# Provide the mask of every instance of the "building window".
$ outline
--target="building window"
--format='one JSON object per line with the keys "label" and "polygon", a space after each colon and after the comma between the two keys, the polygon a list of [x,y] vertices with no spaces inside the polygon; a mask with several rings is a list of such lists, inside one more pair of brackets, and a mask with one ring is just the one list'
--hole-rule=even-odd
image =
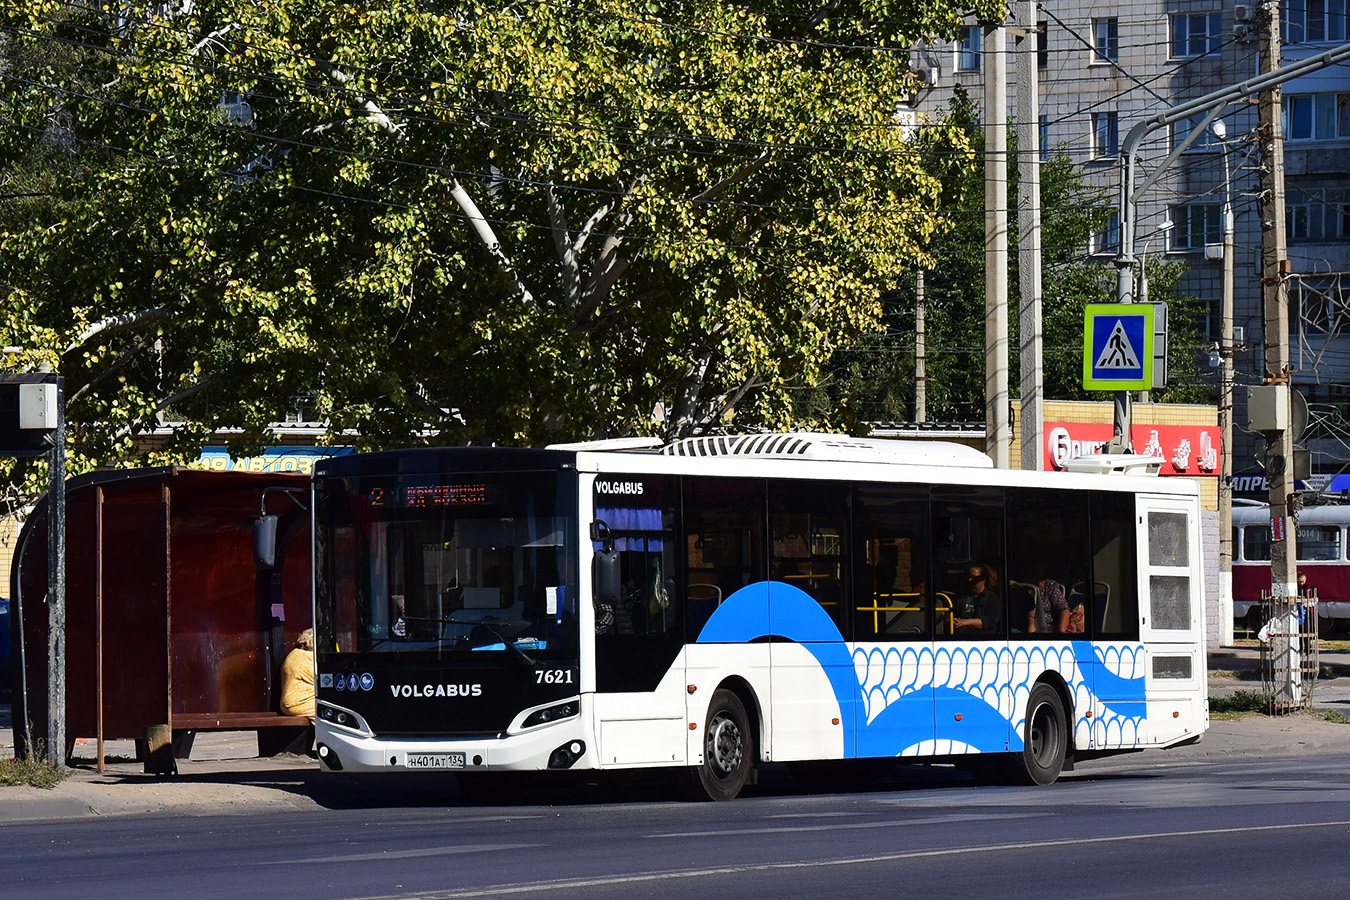
{"label": "building window", "polygon": [[1093,63],[1113,63],[1117,61],[1119,53],[1118,20],[1115,16],[1092,19],[1093,47]]}
{"label": "building window", "polygon": [[1346,0],[1285,0],[1282,12],[1283,38],[1286,43],[1321,42],[1344,42],[1346,38],[1347,5]]}
{"label": "building window", "polygon": [[958,48],[957,65],[958,71],[972,72],[981,70],[982,30],[980,26],[962,26]]}
{"label": "building window", "polygon": [[1350,239],[1350,191],[1343,189],[1328,189],[1306,190],[1291,187],[1287,192],[1286,201],[1287,234],[1291,242],[1315,242],[1338,241]]}
{"label": "building window", "polygon": [[1172,221],[1174,226],[1171,232],[1171,244],[1173,249],[1184,251],[1201,251],[1208,244],[1218,244],[1221,240],[1221,204],[1180,204],[1172,207]]}
{"label": "building window", "polygon": [[1038,68],[1044,69],[1048,67],[1049,54],[1048,53],[1048,23],[1045,19],[1038,22],[1037,37],[1037,64]]}
{"label": "building window", "polygon": [[1315,94],[1287,94],[1283,96],[1285,133],[1287,141],[1319,141],[1350,137],[1350,93],[1319,93]]}
{"label": "building window", "polygon": [[1120,242],[1120,224],[1118,211],[1113,211],[1108,214],[1104,227],[1093,235],[1089,249],[1092,254],[1113,254],[1119,252]]}
{"label": "building window", "polygon": [[[1171,126],[1172,130],[1172,144],[1174,148],[1181,145],[1191,133],[1204,119],[1205,115],[1197,115],[1175,123]],[[1187,148],[1187,152],[1220,149],[1222,144],[1210,128],[1206,127]]]}
{"label": "building window", "polygon": [[1185,15],[1175,15],[1171,16],[1172,58],[1185,58],[1203,55],[1218,49],[1222,40],[1221,14],[1217,12]]}
{"label": "building window", "polygon": [[1118,112],[1113,112],[1092,113],[1092,149],[1095,158],[1115,157],[1119,153],[1118,126]]}
{"label": "building window", "polygon": [[1309,276],[1297,276],[1289,280],[1289,299],[1291,308],[1296,309],[1300,320],[1310,329],[1332,334],[1340,331],[1350,324],[1350,275],[1343,273],[1334,273],[1329,275]]}
{"label": "building window", "polygon": [[1038,121],[1038,145],[1040,158],[1043,162],[1049,158],[1049,123],[1047,114],[1040,114]]}

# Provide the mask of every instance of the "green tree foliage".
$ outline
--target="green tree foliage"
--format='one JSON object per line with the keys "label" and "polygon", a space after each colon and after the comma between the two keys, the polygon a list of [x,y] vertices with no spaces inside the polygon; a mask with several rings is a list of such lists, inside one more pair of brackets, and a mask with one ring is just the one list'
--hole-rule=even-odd
{"label": "green tree foliage", "polygon": [[[925,270],[926,325],[925,330],[926,405],[929,420],[984,420],[985,412],[984,182],[980,161],[973,155],[942,197],[946,226],[936,233],[927,249],[931,262]],[[1085,304],[1116,302],[1115,272],[1106,257],[1088,255],[1090,240],[1105,229],[1116,198],[1088,182],[1082,169],[1063,153],[1054,153],[1041,166],[1043,282],[1042,286],[1043,382],[1047,399],[1077,400],[1108,399],[1082,388],[1082,335]],[[884,330],[837,354],[829,395],[846,410],[858,429],[867,422],[908,420],[914,415],[915,294],[912,270],[885,297]],[[1169,387],[1152,392],[1158,402],[1200,402],[1210,391],[1201,378],[1200,352],[1204,347],[1202,302],[1177,290],[1182,264],[1164,262],[1149,258],[1150,300],[1169,304]],[[1012,394],[1017,396],[1020,377],[1020,353],[1016,141],[1010,147],[1009,365]],[[965,95],[957,95],[950,110],[950,127],[966,127],[971,147],[981,146],[978,109]]]}
{"label": "green tree foliage", "polygon": [[823,361],[877,326],[880,294],[914,264],[939,225],[934,214],[951,161],[970,156],[964,128],[934,128],[925,158],[908,143],[893,114],[911,84],[905,49],[921,36],[954,31],[957,8],[908,0],[816,4],[779,0],[747,7],[710,0],[470,3],[451,12],[420,2],[352,4],[324,0],[156,5],[149,19],[81,3],[21,0],[1,16],[0,77],[8,127],[0,137],[0,339],[26,349],[8,367],[47,362],[66,377],[73,445],[86,465],[137,458],[143,434],[165,418],[179,423],[162,453],[191,454],[209,432],[230,426],[253,446],[295,395],[308,394],[336,431],[355,430],[365,446],[464,441],[532,442],[650,432],[655,403],[669,409],[666,431],[688,435],[724,424],[786,426],[793,418],[792,390],[818,382]]}

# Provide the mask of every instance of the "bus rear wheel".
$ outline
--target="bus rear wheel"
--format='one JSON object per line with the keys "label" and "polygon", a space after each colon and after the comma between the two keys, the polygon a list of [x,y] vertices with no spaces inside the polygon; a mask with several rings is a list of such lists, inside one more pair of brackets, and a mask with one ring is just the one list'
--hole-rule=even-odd
{"label": "bus rear wheel", "polygon": [[1049,785],[1057,779],[1063,769],[1068,745],[1067,720],[1062,700],[1058,692],[1048,685],[1041,683],[1034,686],[1029,695],[1024,730],[1024,746],[1020,752],[1013,754],[1013,774],[1018,782],[1037,785]]}
{"label": "bus rear wheel", "polygon": [[689,768],[685,781],[685,793],[690,799],[723,801],[734,799],[748,782],[754,769],[755,746],[748,715],[740,698],[731,691],[719,689],[712,696],[703,732],[703,760],[701,764]]}

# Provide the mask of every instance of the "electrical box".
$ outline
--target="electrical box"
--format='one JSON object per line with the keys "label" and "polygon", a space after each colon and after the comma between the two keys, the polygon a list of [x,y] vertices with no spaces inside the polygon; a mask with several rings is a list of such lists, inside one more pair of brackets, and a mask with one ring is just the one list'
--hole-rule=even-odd
{"label": "electrical box", "polygon": [[19,384],[19,429],[54,430],[58,425],[57,386],[49,383]]}
{"label": "electrical box", "polygon": [[1289,390],[1287,385],[1268,385],[1252,386],[1248,388],[1248,427],[1254,430],[1261,431],[1285,430],[1289,428],[1290,420]]}

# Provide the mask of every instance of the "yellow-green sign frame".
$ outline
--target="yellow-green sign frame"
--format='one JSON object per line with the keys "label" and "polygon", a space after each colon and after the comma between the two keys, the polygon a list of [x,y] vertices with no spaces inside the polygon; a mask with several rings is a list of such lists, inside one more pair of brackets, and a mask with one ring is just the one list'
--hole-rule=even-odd
{"label": "yellow-green sign frame", "polygon": [[1141,391],[1153,388],[1155,308],[1152,304],[1088,304],[1085,308],[1083,348],[1083,387],[1088,390],[1113,391]]}

